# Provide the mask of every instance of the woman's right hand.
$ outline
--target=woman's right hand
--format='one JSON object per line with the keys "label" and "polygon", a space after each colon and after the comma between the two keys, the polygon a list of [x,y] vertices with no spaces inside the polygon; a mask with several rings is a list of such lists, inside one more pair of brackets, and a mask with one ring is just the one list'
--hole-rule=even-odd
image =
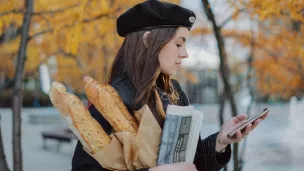
{"label": "woman's right hand", "polygon": [[193,163],[179,162],[181,163],[168,164],[160,165],[149,169],[149,171],[197,171],[196,167]]}

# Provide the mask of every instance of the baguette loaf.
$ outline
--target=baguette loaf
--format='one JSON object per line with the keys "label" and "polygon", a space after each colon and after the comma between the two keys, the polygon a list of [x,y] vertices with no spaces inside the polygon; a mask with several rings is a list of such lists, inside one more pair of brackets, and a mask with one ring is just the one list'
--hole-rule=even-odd
{"label": "baguette loaf", "polygon": [[124,104],[123,102],[117,93],[114,88],[107,84],[101,84],[96,81],[90,77],[86,76],[85,78],[84,76],[85,87],[85,91],[87,96],[89,100],[103,116],[111,125],[117,133],[118,132],[127,132],[136,133],[138,128],[138,124],[135,119],[135,118],[131,116]]}
{"label": "baguette loaf", "polygon": [[63,117],[67,122],[70,128],[80,141],[85,149],[93,154],[107,145],[111,142],[110,138],[105,132],[98,122],[92,117],[86,107],[82,103],[80,99],[76,96],[70,93],[66,92],[66,88],[62,84],[57,82],[53,82],[49,94],[52,104],[56,107]]}

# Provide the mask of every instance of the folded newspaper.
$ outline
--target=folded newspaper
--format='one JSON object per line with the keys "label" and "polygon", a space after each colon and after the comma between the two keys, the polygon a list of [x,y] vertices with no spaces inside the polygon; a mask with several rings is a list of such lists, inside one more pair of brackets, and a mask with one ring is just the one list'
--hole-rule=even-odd
{"label": "folded newspaper", "polygon": [[203,118],[203,113],[199,111],[195,110],[193,106],[184,106],[168,105],[166,113],[166,117],[163,129],[162,137],[158,156],[157,165],[168,164],[180,162],[188,162],[193,163],[196,151],[199,136],[202,124]]}

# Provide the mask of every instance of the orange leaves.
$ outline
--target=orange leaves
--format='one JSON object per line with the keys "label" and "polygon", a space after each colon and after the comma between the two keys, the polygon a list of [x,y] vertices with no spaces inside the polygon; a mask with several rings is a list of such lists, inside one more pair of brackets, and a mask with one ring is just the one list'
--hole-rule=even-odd
{"label": "orange leaves", "polygon": [[259,89],[262,94],[275,94],[284,97],[288,98],[299,90],[303,84],[304,78],[304,63],[301,57],[303,56],[303,40],[300,33],[292,32],[287,30],[281,29],[280,33],[265,36],[261,35],[255,40],[261,44],[265,46],[261,47],[258,47],[254,53],[255,53],[254,63],[253,64],[257,74],[258,78],[256,82]]}
{"label": "orange leaves", "polygon": [[[43,61],[47,63],[48,58],[52,56],[56,59],[57,67],[56,71],[52,78],[57,81],[61,81],[67,84],[76,91],[83,91],[83,87],[81,83],[81,76],[85,74],[89,75],[102,82],[104,78],[104,74],[105,68],[108,68],[109,62],[112,61],[123,39],[117,35],[116,28],[116,20],[119,15],[128,8],[144,0],[75,0],[71,1],[65,0],[34,0],[34,14],[32,18],[30,30],[30,36],[40,34],[29,41],[26,65],[25,70],[26,73],[33,73]],[[5,32],[12,23],[17,28],[22,25],[23,12],[15,13],[11,13],[1,16],[3,12],[15,10],[23,10],[24,1],[18,0],[0,0],[0,36]],[[14,57],[18,51],[20,38],[6,42],[0,42],[0,72],[4,72],[8,75],[12,75],[14,68]],[[167,0],[178,4],[180,0]]]}
{"label": "orange leaves", "polygon": [[17,0],[1,0],[0,3],[0,14],[4,12],[13,11],[11,10],[19,11],[24,9],[24,6],[23,1]]}
{"label": "orange leaves", "polygon": [[106,0],[101,0],[100,5],[100,12],[103,13],[107,13],[110,11],[110,7],[109,3],[111,3]]}
{"label": "orange leaves", "polygon": [[80,11],[78,15],[76,16],[78,16],[76,24],[77,25],[73,27],[67,35],[66,39],[67,41],[65,48],[67,53],[72,53],[70,54],[76,55],[77,54],[78,46],[80,42],[82,33],[83,25],[82,21],[84,17],[85,8],[87,0],[84,0],[81,5],[80,7]]}
{"label": "orange leaves", "polygon": [[81,32],[82,28],[82,24],[77,24],[76,26],[67,33],[66,40],[65,51],[68,53],[70,53],[74,55],[77,54],[78,47],[78,43],[79,45],[81,35],[79,35],[83,32]]}
{"label": "orange leaves", "polygon": [[[291,16],[294,20],[304,21],[303,13],[302,11],[304,7],[304,1],[302,0],[286,0],[282,1],[274,0],[250,0],[247,5],[248,8],[254,11],[254,13],[259,15],[260,19],[264,20],[265,19],[275,17],[279,17],[283,15],[287,16]],[[238,1],[242,1],[244,0],[240,0]]]}
{"label": "orange leaves", "polygon": [[66,57],[61,55],[57,55],[56,62],[57,60],[57,65],[56,72],[54,76],[54,79],[57,81],[62,82],[68,85],[69,85],[70,88],[74,88],[74,90],[79,92],[83,90],[80,89],[83,89],[83,85],[81,79],[82,72],[78,65],[76,60],[74,58],[70,57]]}
{"label": "orange leaves", "polygon": [[196,28],[192,30],[191,29],[191,34],[194,36],[198,35],[202,35],[211,34],[213,32],[211,28],[201,27],[200,28]]}

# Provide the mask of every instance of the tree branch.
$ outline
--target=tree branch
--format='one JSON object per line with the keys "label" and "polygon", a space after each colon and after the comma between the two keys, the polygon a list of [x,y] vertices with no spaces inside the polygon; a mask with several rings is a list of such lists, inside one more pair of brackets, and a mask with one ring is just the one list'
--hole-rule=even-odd
{"label": "tree branch", "polygon": [[240,9],[236,11],[230,16],[225,20],[224,21],[219,27],[222,28],[230,21],[232,20],[234,16],[239,14],[240,13],[244,12],[245,11],[244,7],[243,9]]}
{"label": "tree branch", "polygon": [[23,94],[22,90],[23,86],[23,77],[26,57],[28,44],[27,40],[28,40],[30,26],[33,9],[33,0],[25,0],[24,3],[25,9],[25,13],[23,17],[23,21],[21,34],[21,38],[17,57],[16,68],[14,79],[15,79],[13,89],[12,103],[13,119],[13,170],[16,171],[22,171],[23,167],[22,152],[22,146],[21,139],[22,135],[21,130],[21,111],[23,98]]}
{"label": "tree branch", "polygon": [[67,57],[71,57],[75,59],[77,59],[77,56],[73,54],[66,52],[62,49],[59,49],[57,53],[53,54],[56,55],[62,55]]}
{"label": "tree branch", "polygon": [[[250,113],[254,100],[254,93],[253,88],[251,83],[252,77],[253,65],[255,48],[254,33],[253,26],[253,22],[251,19],[251,34],[250,47],[250,51],[249,56],[247,60],[248,69],[247,70],[246,82],[246,86],[249,91],[250,95],[250,102],[246,110],[247,115],[250,116],[251,113]],[[242,147],[239,158],[240,160],[240,167],[239,165],[240,170],[242,170],[244,166],[244,161],[243,159],[244,157],[247,144],[247,139],[246,137],[243,141]]]}
{"label": "tree branch", "polygon": [[92,18],[87,18],[82,20],[83,23],[87,23],[100,19],[104,17],[108,17],[109,16],[108,12],[107,14],[100,14]]}
{"label": "tree branch", "polygon": [[[224,89],[226,96],[227,94],[227,99],[229,99],[231,110],[232,115],[235,116],[237,115],[237,110],[235,101],[231,86],[230,87],[229,78],[229,67],[227,61],[227,54],[225,49],[225,45],[222,34],[221,33],[221,28],[217,25],[214,14],[212,10],[211,6],[208,0],[202,0],[204,11],[207,17],[212,24],[213,28],[214,35],[216,39],[218,47],[218,51],[220,59],[220,66],[219,68],[224,85]],[[236,144],[233,144],[233,149],[234,167],[234,171],[239,171],[238,145],[238,143],[234,143]]]}
{"label": "tree branch", "polygon": [[0,17],[5,16],[3,15],[8,15],[14,13],[24,13],[24,10],[22,9],[13,9],[9,11],[7,11],[0,13]]}
{"label": "tree branch", "polygon": [[[30,14],[35,15],[48,15],[64,12],[65,10],[77,7],[81,4],[80,3],[76,3],[78,4],[75,4],[68,6],[64,8],[61,8],[53,10],[47,11],[33,12]],[[0,17],[5,16],[3,15],[8,15],[14,13],[24,13],[24,10],[22,9],[14,9],[0,13]]]}
{"label": "tree branch", "polygon": [[48,29],[47,29],[37,33],[33,35],[28,37],[28,41],[32,40],[34,38],[44,34],[53,32],[54,29],[52,28]]}
{"label": "tree branch", "polygon": [[[64,8],[59,9],[50,11],[46,11],[36,12],[30,13],[33,15],[42,15],[40,16],[46,15],[58,13],[63,12],[68,9],[70,9],[79,6],[79,3],[77,3]],[[8,11],[1,13],[0,12],[0,17],[6,15],[10,14],[11,13],[24,13],[24,10],[19,9],[13,9],[15,10]],[[8,39],[8,41],[11,40],[15,39],[21,32],[21,27],[20,27],[16,30],[18,30],[17,34],[16,34]],[[52,32],[52,30],[51,29],[47,29],[43,31],[38,33],[33,38],[40,35],[50,32]],[[4,38],[6,33],[5,31],[1,36],[0,34],[0,44],[4,42]],[[29,37],[29,41],[31,38],[32,37]]]}
{"label": "tree branch", "polygon": [[229,83],[229,68],[227,62],[227,54],[225,49],[225,45],[222,34],[221,33],[221,29],[217,24],[215,20],[215,17],[209,2],[208,0],[202,0],[204,8],[204,11],[206,15],[212,24],[215,37],[217,42],[219,55],[220,59],[220,70],[224,84],[225,90],[230,101],[231,108],[233,116],[235,116],[237,115],[237,111],[234,98],[232,92],[231,87]]}
{"label": "tree branch", "polygon": [[[98,15],[92,18],[87,18],[82,20],[81,22],[85,23],[89,23],[96,20],[100,19],[104,17],[108,17],[110,15],[108,14],[102,14]],[[47,34],[45,33],[50,33],[54,31],[54,28],[51,28],[44,30],[33,35],[29,37],[29,41],[30,40],[40,35]],[[66,24],[61,27],[62,28],[66,28],[75,26],[78,23],[74,23],[72,24]]]}
{"label": "tree branch", "polygon": [[273,57],[274,60],[276,60],[278,59],[275,59],[275,56],[279,56],[277,54],[277,52],[271,51],[272,50],[266,48],[265,45],[265,44],[258,43],[257,41],[253,39],[251,40],[252,39],[248,36],[245,36],[241,34],[228,34],[230,35],[225,35],[225,38],[236,38],[236,39],[238,38],[247,40],[251,42],[252,40],[252,44],[253,42],[256,48],[257,46],[257,48],[262,50],[268,54]]}
{"label": "tree branch", "polygon": [[63,12],[68,9],[74,8],[79,6],[80,4],[81,3],[77,3],[63,8],[61,8],[54,10],[47,11],[33,12],[32,15],[49,15]]}

